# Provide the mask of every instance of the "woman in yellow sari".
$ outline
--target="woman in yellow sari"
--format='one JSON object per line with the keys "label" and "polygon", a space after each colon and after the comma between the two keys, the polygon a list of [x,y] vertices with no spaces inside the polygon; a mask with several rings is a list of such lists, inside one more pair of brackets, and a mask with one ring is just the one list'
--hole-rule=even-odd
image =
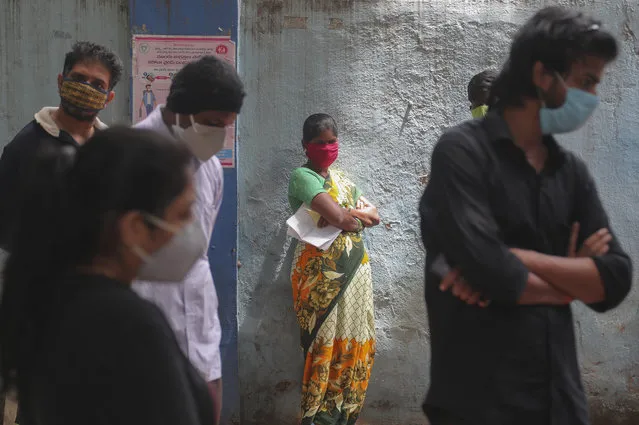
{"label": "woman in yellow sari", "polygon": [[341,173],[329,168],[337,157],[339,147],[337,126],[333,118],[325,114],[316,114],[309,117],[304,123],[302,144],[308,158],[307,164],[293,171],[289,184],[289,202],[294,212],[304,203],[321,216],[318,226],[333,225],[344,230],[326,251],[298,241],[291,273],[294,307],[301,330],[301,340],[305,355],[305,364],[302,385],[302,425],[354,425],[362,408],[375,355],[375,329],[371,269],[363,241],[363,228],[380,224],[376,208],[365,199],[355,185]]}

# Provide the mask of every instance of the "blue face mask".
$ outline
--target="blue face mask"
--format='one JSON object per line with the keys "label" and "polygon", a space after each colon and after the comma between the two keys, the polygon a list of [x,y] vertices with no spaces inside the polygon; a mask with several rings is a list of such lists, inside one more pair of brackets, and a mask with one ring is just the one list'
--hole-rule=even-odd
{"label": "blue face mask", "polygon": [[598,96],[576,88],[567,87],[566,98],[564,104],[558,108],[552,109],[543,106],[540,111],[540,124],[543,135],[566,133],[574,131],[581,127],[588,119],[592,114],[599,104],[599,100]]}

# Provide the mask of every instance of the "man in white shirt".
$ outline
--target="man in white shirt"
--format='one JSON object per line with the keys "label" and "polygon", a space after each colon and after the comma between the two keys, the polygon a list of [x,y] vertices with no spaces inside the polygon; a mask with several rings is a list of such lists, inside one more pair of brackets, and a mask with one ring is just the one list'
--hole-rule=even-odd
{"label": "man in white shirt", "polygon": [[[243,85],[235,69],[225,62],[210,55],[188,64],[175,75],[166,104],[158,107],[144,120],[137,124],[137,128],[151,129],[183,141],[193,151],[197,197],[195,214],[209,242],[222,201],[223,187],[223,171],[219,160],[214,155],[223,148],[227,134],[232,135],[228,128],[234,123],[241,108],[245,94]],[[189,272],[184,281],[170,284],[154,284],[150,282],[136,282],[133,287],[140,295],[156,304],[166,315],[176,335],[179,345],[192,363],[208,382],[217,418],[219,424],[222,403],[221,362],[219,345],[221,337],[221,328],[217,312],[218,300],[206,251]]]}

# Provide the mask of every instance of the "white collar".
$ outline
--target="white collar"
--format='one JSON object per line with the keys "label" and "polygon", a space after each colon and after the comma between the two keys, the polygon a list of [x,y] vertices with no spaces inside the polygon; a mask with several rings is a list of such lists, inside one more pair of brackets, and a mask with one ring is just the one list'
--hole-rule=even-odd
{"label": "white collar", "polygon": [[[54,120],[52,114],[60,108],[57,107],[45,107],[38,111],[34,116],[36,122],[48,133],[52,136],[58,138],[60,134],[60,129]],[[94,124],[94,128],[98,130],[103,130],[109,127],[101,121],[96,117]]]}

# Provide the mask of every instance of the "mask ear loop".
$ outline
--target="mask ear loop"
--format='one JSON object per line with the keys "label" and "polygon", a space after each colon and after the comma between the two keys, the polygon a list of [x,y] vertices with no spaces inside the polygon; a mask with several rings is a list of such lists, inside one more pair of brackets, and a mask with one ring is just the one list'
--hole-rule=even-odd
{"label": "mask ear loop", "polygon": [[149,261],[150,261],[151,257],[147,252],[137,245],[130,246],[130,250],[141,260],[145,263]]}
{"label": "mask ear loop", "polygon": [[189,115],[190,121],[194,131],[197,133],[197,129],[196,122],[195,122],[193,114],[191,114]]}
{"label": "mask ear loop", "polygon": [[[151,214],[144,212],[139,211],[142,215],[144,220],[149,224],[166,231],[170,233],[175,236],[179,233],[180,229]],[[149,261],[153,256],[137,245],[132,245],[129,249],[145,263]]]}
{"label": "mask ear loop", "polygon": [[565,104],[567,99],[569,88],[566,83],[563,77],[557,71],[553,71],[555,76],[557,77],[564,89],[565,94],[564,96],[564,100],[562,104],[563,105]]}
{"label": "mask ear loop", "polygon": [[557,71],[553,71],[554,75],[559,79],[562,85],[565,89],[568,89],[568,87],[563,77]]}
{"label": "mask ear loop", "polygon": [[[542,108],[547,108],[547,104],[545,100],[544,99],[544,94],[540,88],[536,86],[535,88],[537,92],[537,95],[542,104]],[[552,74],[555,78],[559,80],[566,91],[567,91],[568,88],[563,78],[556,70],[552,70]]]}
{"label": "mask ear loop", "polygon": [[[136,244],[128,247],[128,249],[132,252],[144,263],[146,263],[150,261],[152,257],[148,252],[138,245]],[[160,220],[152,215],[142,211],[138,211],[141,215],[145,223],[149,227],[154,226],[161,227]]]}
{"label": "mask ear loop", "polygon": [[179,228],[170,224],[163,220],[153,215],[148,213],[142,212],[142,214],[146,221],[155,226],[170,233],[175,234],[179,232]]}
{"label": "mask ear loop", "polygon": [[546,108],[547,107],[546,102],[544,99],[544,96],[542,90],[537,86],[535,86],[538,98],[541,102],[541,106],[542,108]]}

